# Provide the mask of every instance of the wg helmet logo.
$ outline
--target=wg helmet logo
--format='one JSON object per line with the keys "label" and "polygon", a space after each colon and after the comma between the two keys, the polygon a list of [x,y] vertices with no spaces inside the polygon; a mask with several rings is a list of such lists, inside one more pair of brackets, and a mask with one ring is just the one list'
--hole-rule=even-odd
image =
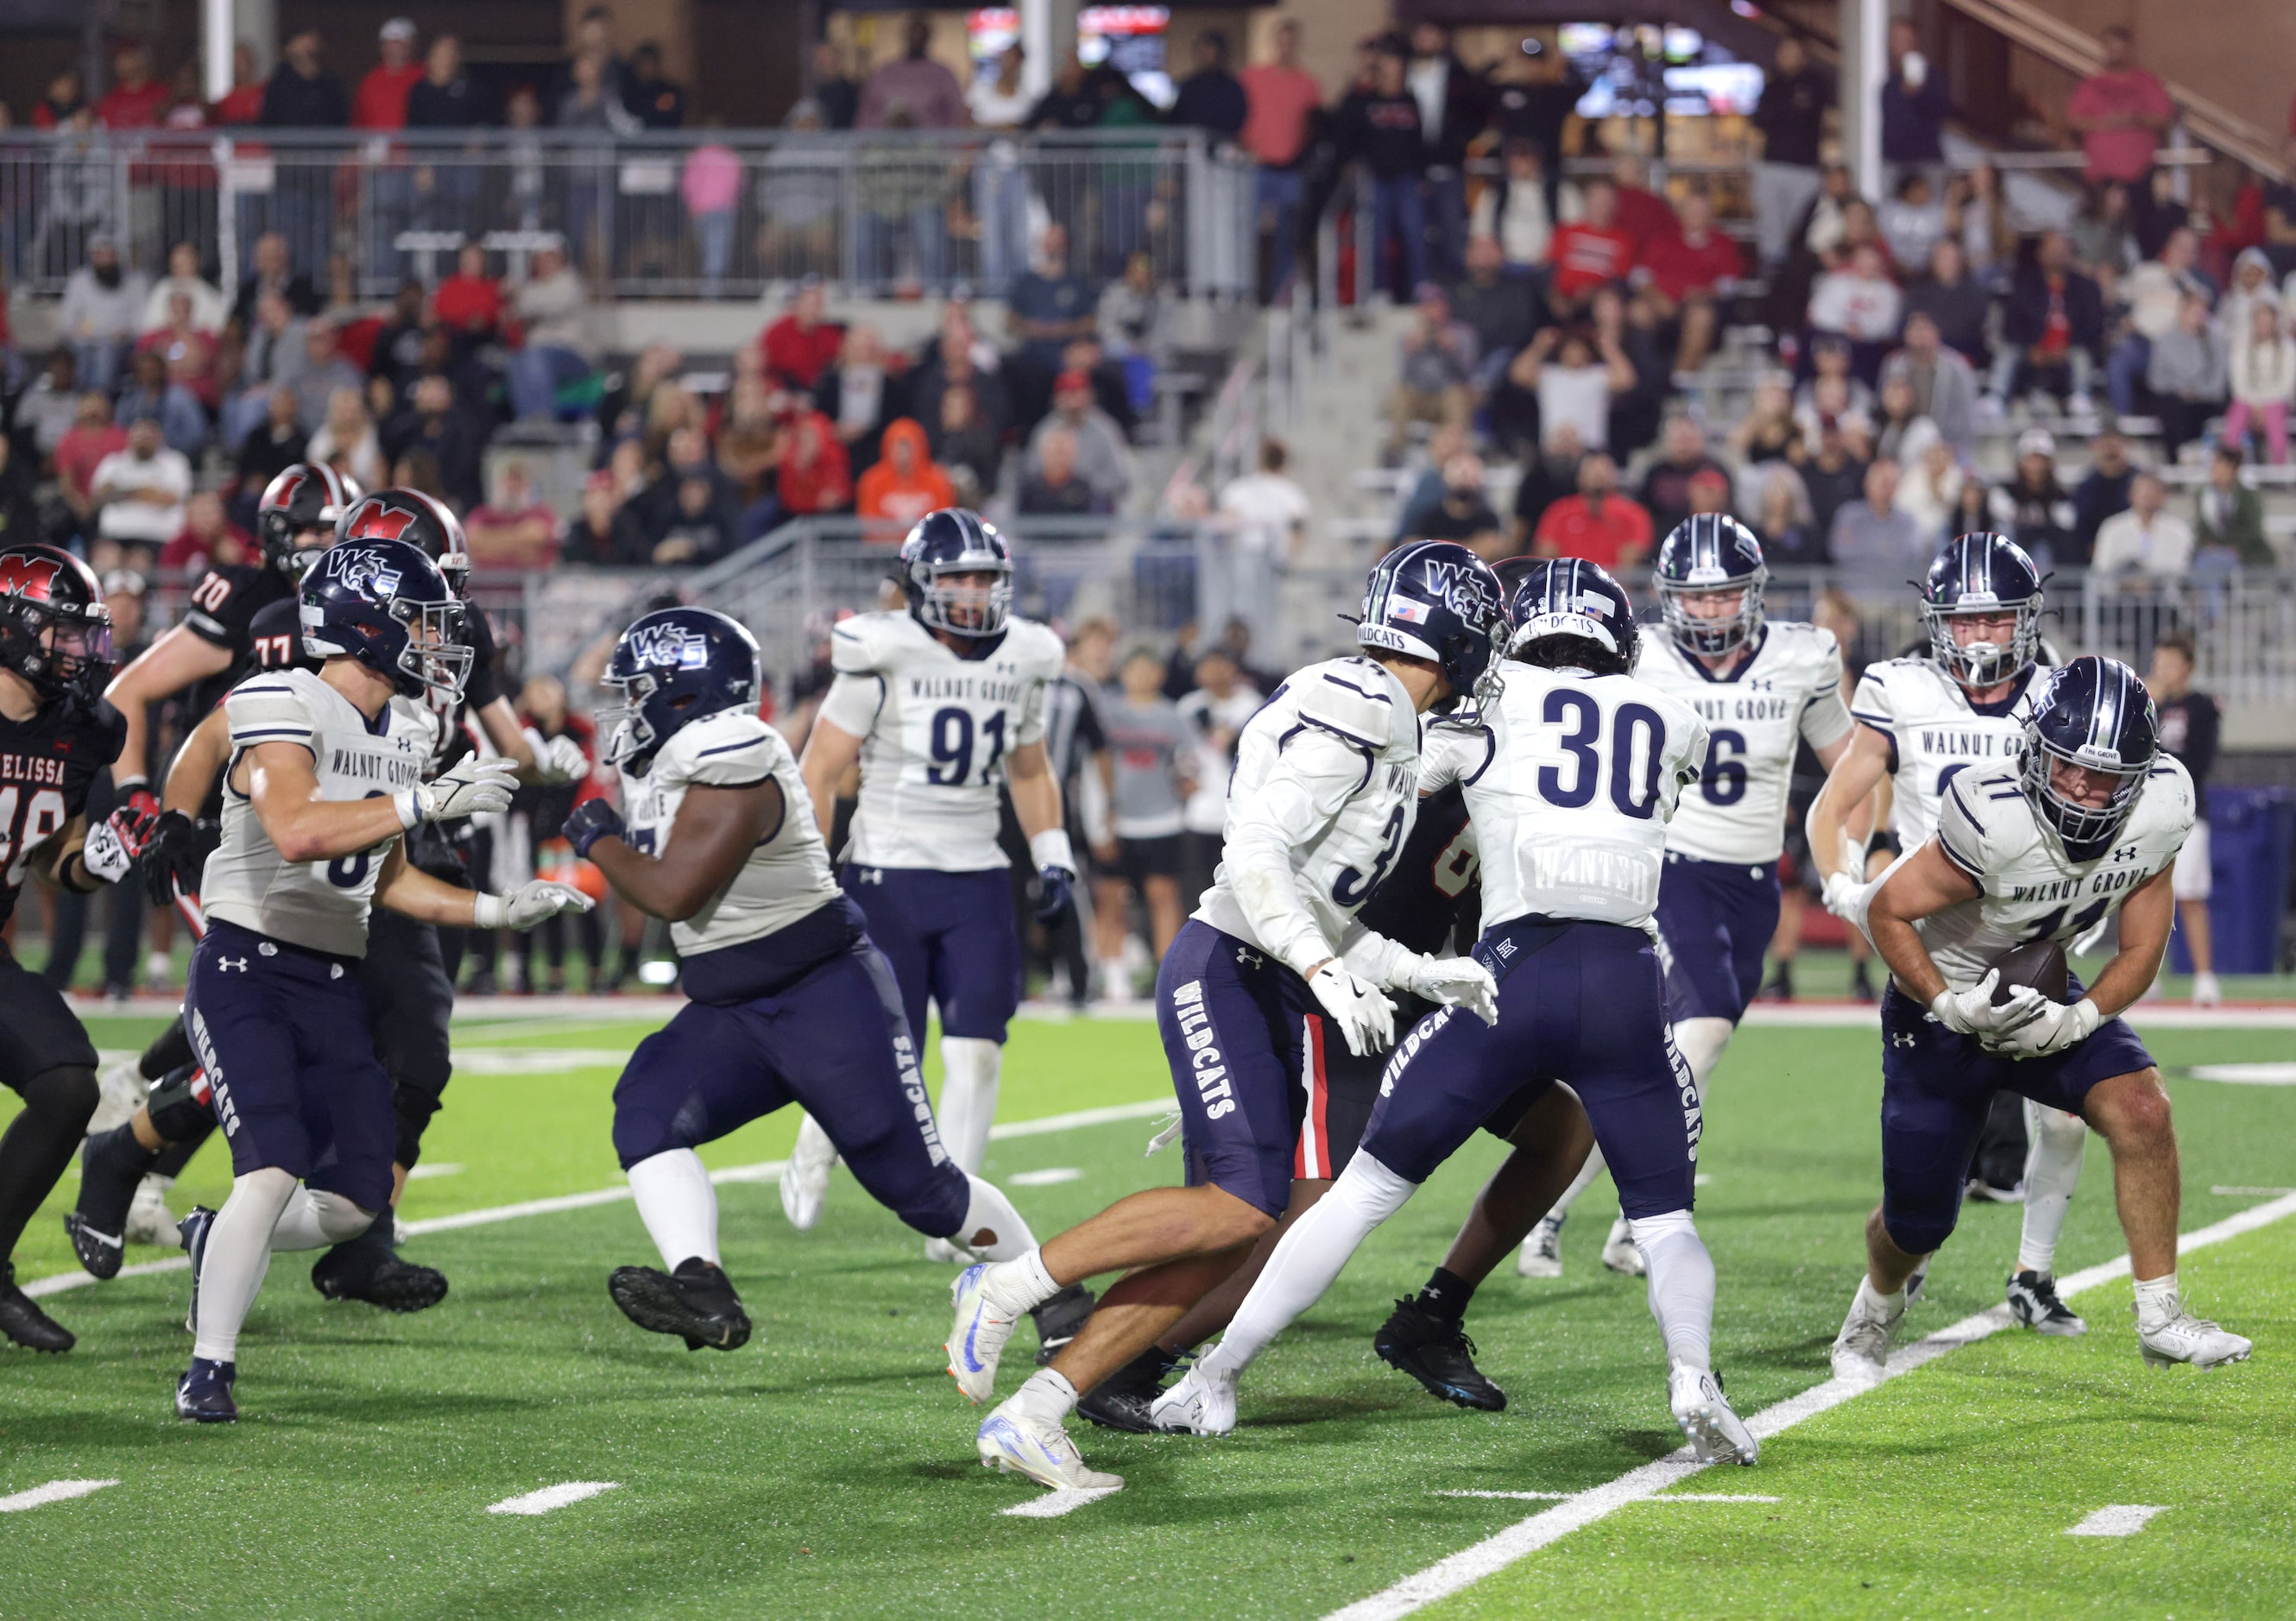
{"label": "wg helmet logo", "polygon": [[398,570],[389,566],[381,553],[370,548],[337,546],[323,553],[322,563],[327,577],[349,589],[386,597],[397,591],[401,577]]}
{"label": "wg helmet logo", "polygon": [[641,627],[629,634],[632,658],[638,665],[677,668],[699,668],[708,661],[707,640],[676,624]]}

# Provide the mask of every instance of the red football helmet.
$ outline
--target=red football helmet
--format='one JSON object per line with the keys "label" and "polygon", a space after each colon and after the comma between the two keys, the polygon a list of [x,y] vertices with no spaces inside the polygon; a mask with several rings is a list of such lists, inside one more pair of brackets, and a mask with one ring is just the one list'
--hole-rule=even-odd
{"label": "red football helmet", "polygon": [[0,548],[0,666],[28,681],[45,699],[77,698],[91,705],[100,698],[114,667],[110,618],[97,578],[85,562],[70,553],[45,544],[19,544]]}

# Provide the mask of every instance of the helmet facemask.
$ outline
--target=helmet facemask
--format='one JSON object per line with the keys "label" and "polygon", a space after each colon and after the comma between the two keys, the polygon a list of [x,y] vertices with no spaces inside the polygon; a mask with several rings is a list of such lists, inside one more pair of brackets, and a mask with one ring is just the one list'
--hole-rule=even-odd
{"label": "helmet facemask", "polygon": [[[1762,567],[1750,576],[1736,579],[1718,579],[1711,583],[1658,581],[1658,588],[1664,624],[1678,647],[1694,655],[1712,658],[1726,654],[1749,643],[1763,623],[1763,594],[1767,570]],[[1718,598],[1735,591],[1740,596],[1734,611],[1711,616],[1693,612],[1693,600]]]}
{"label": "helmet facemask", "polygon": [[[2037,727],[2028,725],[2020,771],[2021,787],[2046,821],[2057,831],[2070,856],[2083,861],[2100,856],[2125,825],[2152,764],[2152,756],[2133,764],[2120,759],[2117,754],[2087,748],[2065,752],[2044,741]],[[2103,805],[2092,806],[2067,796],[2057,788],[2055,766],[2068,765],[2113,779],[2111,794]]]}
{"label": "helmet facemask", "polygon": [[[2038,650],[2041,602],[2038,596],[2014,604],[1971,601],[1966,597],[1952,608],[1925,602],[1921,610],[1930,638],[1933,659],[1965,687],[1982,690],[2013,681],[2034,665]],[[2013,611],[2016,623],[2007,645],[1988,640],[1962,644],[1954,637],[1952,621],[1957,618],[1980,617],[1997,618]]]}
{"label": "helmet facemask", "polygon": [[[916,590],[912,611],[925,627],[972,639],[996,635],[1004,629],[1010,615],[1012,584],[1010,565],[994,566],[980,561],[968,560],[930,569],[926,582]],[[994,580],[985,586],[967,578],[960,583],[956,576],[992,575]]]}
{"label": "helmet facemask", "polygon": [[657,731],[644,716],[644,709],[661,684],[652,673],[642,669],[627,676],[604,675],[599,684],[615,692],[621,703],[597,711],[598,730],[604,740],[604,758],[608,765],[641,775],[658,743]]}
{"label": "helmet facemask", "polygon": [[22,652],[11,660],[17,671],[45,700],[77,699],[90,705],[100,698],[111,675],[115,662],[108,612],[99,603],[86,617],[61,612],[53,604],[20,597],[10,603]]}
{"label": "helmet facemask", "polygon": [[465,610],[458,601],[417,602],[396,597],[389,603],[389,614],[406,628],[406,643],[397,660],[398,670],[418,684],[417,690],[441,692],[459,700],[473,665],[474,652],[465,641]]}

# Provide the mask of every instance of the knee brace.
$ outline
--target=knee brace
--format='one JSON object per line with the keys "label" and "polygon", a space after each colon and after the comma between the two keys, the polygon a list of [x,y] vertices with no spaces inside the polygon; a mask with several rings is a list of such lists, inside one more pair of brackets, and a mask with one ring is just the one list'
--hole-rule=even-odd
{"label": "knee brace", "polygon": [[211,1108],[199,1083],[201,1073],[194,1065],[186,1063],[169,1071],[152,1091],[145,1102],[153,1127],[164,1142],[171,1144],[198,1144],[216,1126]]}

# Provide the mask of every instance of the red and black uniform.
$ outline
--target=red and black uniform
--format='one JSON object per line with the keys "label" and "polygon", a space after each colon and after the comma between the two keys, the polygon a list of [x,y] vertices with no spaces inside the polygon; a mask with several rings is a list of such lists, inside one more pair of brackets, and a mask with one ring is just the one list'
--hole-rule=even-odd
{"label": "red and black uniform", "polygon": [[[12,914],[35,859],[48,860],[37,848],[86,810],[93,779],[118,758],[124,741],[124,720],[108,703],[99,702],[91,709],[73,702],[51,700],[30,720],[17,722],[0,716],[0,929]],[[86,1032],[58,990],[20,965],[4,945],[0,945],[0,1080],[20,1093],[29,1079],[61,1065],[94,1066],[97,1057]]]}

